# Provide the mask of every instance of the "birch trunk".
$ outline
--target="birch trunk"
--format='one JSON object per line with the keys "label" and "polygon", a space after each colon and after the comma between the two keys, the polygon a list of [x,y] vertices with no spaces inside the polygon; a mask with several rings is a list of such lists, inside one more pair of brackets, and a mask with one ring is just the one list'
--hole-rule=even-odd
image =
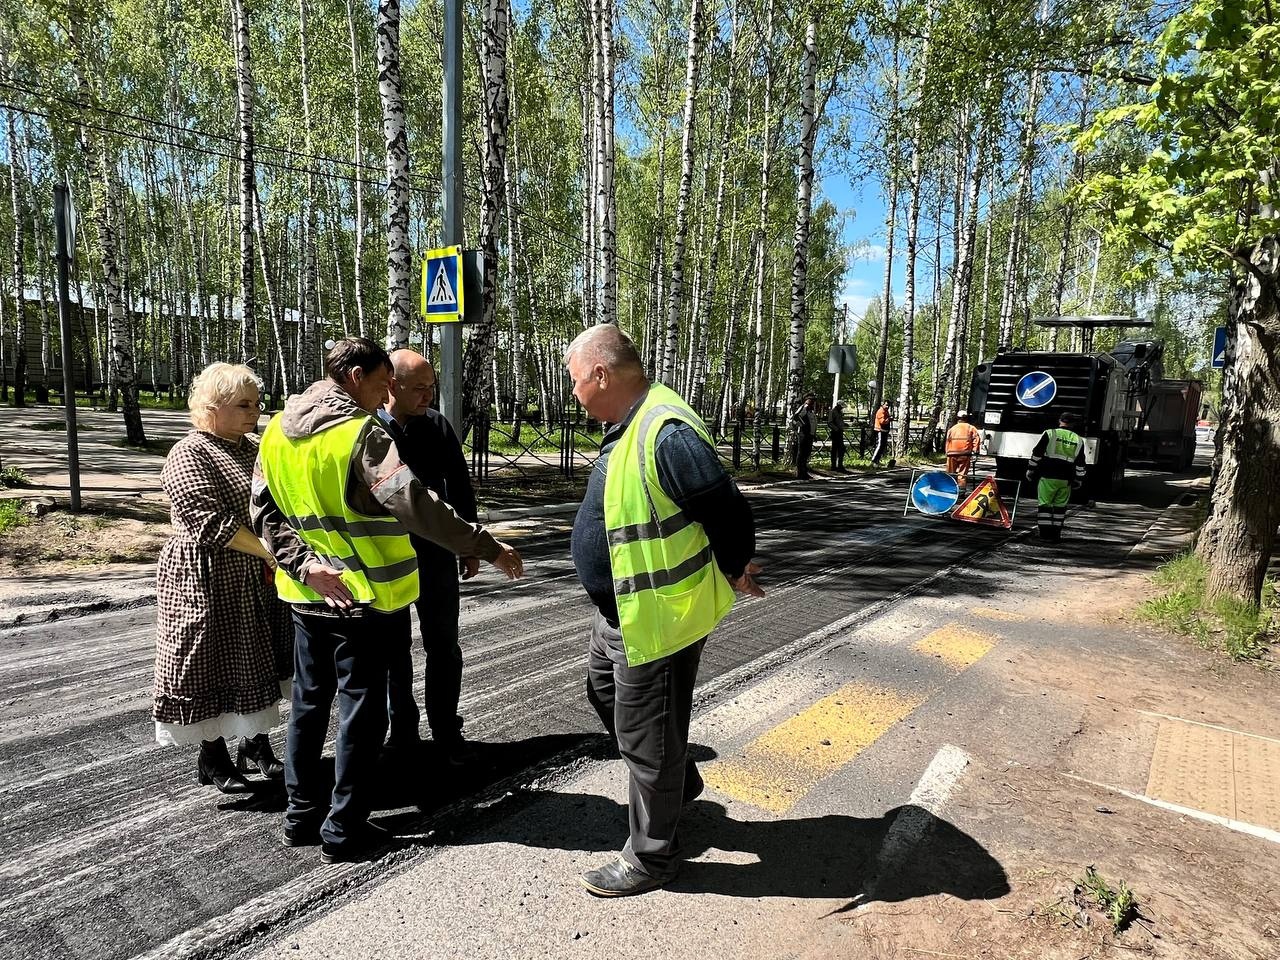
{"label": "birch trunk", "polygon": [[24,236],[25,206],[22,189],[25,177],[18,159],[18,142],[14,110],[6,110],[6,117],[8,141],[10,199],[13,229],[11,266],[14,285],[14,397],[13,406],[20,408],[26,406],[25,397],[27,373],[27,312],[25,306],[25,253]]}
{"label": "birch trunk", "polygon": [[[905,459],[908,450],[911,415],[911,404],[914,368],[915,286],[920,201],[921,197],[923,130],[921,106],[925,91],[929,64],[930,40],[927,34],[922,45],[920,74],[916,93],[915,116],[913,121],[912,152],[909,189],[910,193],[905,256],[906,260],[903,330],[902,367],[899,387],[897,435],[894,443],[895,459]],[[933,22],[933,11],[931,3],[925,19],[931,34]]]}
{"label": "birch trunk", "polygon": [[256,189],[255,182],[253,115],[254,95],[250,41],[250,29],[246,0],[231,0],[236,61],[238,150],[240,177],[239,184],[240,236],[240,291],[242,310],[239,350],[241,362],[256,363],[255,350],[256,315],[255,307],[253,206]]}
{"label": "birch trunk", "polygon": [[816,40],[817,22],[811,19],[806,28],[803,54],[799,159],[797,173],[797,198],[794,237],[790,311],[790,324],[787,361],[787,380],[785,409],[789,417],[799,404],[803,383],[805,336],[808,318],[807,284],[809,240],[814,172],[813,155],[816,140],[815,93],[817,66]]}
{"label": "birch trunk", "polygon": [[278,358],[282,390],[287,395],[296,392],[296,382],[291,373],[282,327],[281,316],[277,309],[275,287],[267,255],[267,239],[259,202],[255,193],[253,208],[253,213],[260,257],[260,263],[268,305],[268,311]]}
{"label": "birch trunk", "polygon": [[480,216],[479,244],[484,260],[482,283],[483,311],[478,324],[474,326],[467,346],[463,372],[464,407],[463,422],[459,427],[460,437],[465,438],[473,424],[488,410],[492,388],[491,379],[494,333],[496,325],[499,221],[504,199],[504,178],[509,120],[506,63],[509,16],[508,0],[485,0],[482,48],[484,96],[483,194]]}
{"label": "birch trunk", "polygon": [[597,111],[598,131],[596,153],[597,157],[596,210],[600,257],[599,309],[598,318],[601,323],[617,323],[617,265],[615,163],[615,90],[613,36],[614,0],[594,0],[597,13],[597,27],[599,58],[600,99]]}
{"label": "birch trunk", "polygon": [[683,116],[681,175],[672,248],[671,286],[667,304],[661,382],[673,387],[677,378],[677,354],[679,338],[679,323],[683,307],[685,256],[688,225],[688,211],[693,178],[695,119],[699,66],[702,0],[691,0],[686,67],[686,92]]}
{"label": "birch trunk", "polygon": [[410,294],[409,189],[409,154],[405,113],[403,103],[400,58],[400,0],[379,0],[376,43],[379,93],[382,111],[386,174],[388,311],[386,334],[386,347],[391,350],[407,346],[411,314]]}
{"label": "birch trunk", "polygon": [[[308,156],[305,189],[303,243],[303,291],[299,333],[301,339],[301,363],[305,373],[304,379],[308,381],[320,377],[319,319],[317,315],[318,289],[318,266],[317,261],[318,229],[315,161],[309,158],[314,154],[313,130],[310,97],[307,19],[308,0],[299,0],[299,59],[304,128],[305,149]],[[359,178],[362,174],[357,170],[354,174]]]}
{"label": "birch trunk", "polygon": [[352,101],[354,220],[353,292],[359,336],[366,336],[366,320],[364,306],[364,286],[363,271],[366,215],[364,207],[363,174],[362,127],[360,80],[363,73],[357,37],[357,27],[353,0],[346,0],[346,9],[351,67]]}
{"label": "birch trunk", "polygon": [[772,149],[772,116],[773,74],[774,0],[767,0],[763,44],[765,60],[765,89],[762,122],[762,145],[756,233],[754,239],[756,276],[753,301],[754,333],[752,368],[755,406],[752,434],[752,462],[756,470],[760,470],[764,408],[765,404],[764,307],[765,267],[770,172]]}

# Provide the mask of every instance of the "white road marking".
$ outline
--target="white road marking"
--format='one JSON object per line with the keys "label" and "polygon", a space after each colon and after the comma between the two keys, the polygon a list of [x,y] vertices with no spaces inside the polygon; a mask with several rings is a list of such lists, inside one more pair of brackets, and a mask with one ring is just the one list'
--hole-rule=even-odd
{"label": "white road marking", "polygon": [[971,760],[969,755],[954,745],[944,744],[935,755],[913,790],[907,804],[902,807],[887,832],[876,858],[875,866],[861,894],[856,898],[859,902],[854,912],[862,910],[875,900],[875,888],[880,879],[891,871],[896,863],[904,862],[929,829],[934,819],[939,817],[955,786]]}

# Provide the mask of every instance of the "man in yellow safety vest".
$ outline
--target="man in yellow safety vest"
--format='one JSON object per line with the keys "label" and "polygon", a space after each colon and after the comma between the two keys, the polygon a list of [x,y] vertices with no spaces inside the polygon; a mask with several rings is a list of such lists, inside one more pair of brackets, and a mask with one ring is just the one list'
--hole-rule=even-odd
{"label": "man in yellow safety vest", "polygon": [[599,459],[594,464],[572,534],[572,553],[578,576],[595,606],[588,662],[588,698],[615,741],[629,771],[629,838],[619,857],[582,875],[581,882],[595,896],[620,896],[641,893],[670,881],[677,872],[676,830],[682,805],[702,792],[702,780],[687,751],[695,677],[704,641],[733,605],[733,591],[763,597],[754,577],[761,569],[753,563],[754,523],[749,504],[725,472],[703,421],[679,396],[665,386],[648,384],[636,346],[614,325],[601,324],[585,331],[570,346],[565,357],[575,396],[589,414],[607,424]]}
{"label": "man in yellow safety vest", "polygon": [[[288,400],[284,411],[268,424],[260,446],[252,491],[251,520],[278,562],[276,585],[281,598],[292,604],[295,628],[294,673],[285,766],[288,800],[282,841],[289,847],[319,843],[324,863],[362,858],[387,839],[385,833],[369,824],[368,787],[386,726],[388,656],[410,629],[408,608],[419,595],[419,572],[410,532],[462,555],[483,557],[513,580],[523,574],[520,555],[476,524],[466,523],[415,478],[374,413],[387,398],[392,368],[387,352],[368,338],[349,337],[337,342],[326,358],[326,378]],[[321,761],[334,696],[339,712],[333,788],[330,796]]]}

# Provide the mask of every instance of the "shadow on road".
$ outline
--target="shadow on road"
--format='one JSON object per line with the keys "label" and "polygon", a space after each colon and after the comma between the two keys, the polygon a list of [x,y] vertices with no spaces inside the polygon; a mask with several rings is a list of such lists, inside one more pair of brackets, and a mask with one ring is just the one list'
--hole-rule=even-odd
{"label": "shadow on road", "polygon": [[[681,824],[681,851],[685,861],[679,878],[666,889],[685,894],[713,893],[738,897],[840,898],[850,900],[835,913],[872,901],[897,902],[940,893],[971,901],[999,898],[1010,891],[1006,872],[981,844],[951,823],[913,805],[897,807],[874,819],[840,815],[772,820],[737,820],[718,801],[698,800],[687,805]],[[607,798],[589,794],[535,792],[526,796],[521,812],[461,840],[467,844],[501,842],[556,849],[614,852],[626,841],[627,806]],[[710,850],[722,851],[712,860],[697,860]]]}

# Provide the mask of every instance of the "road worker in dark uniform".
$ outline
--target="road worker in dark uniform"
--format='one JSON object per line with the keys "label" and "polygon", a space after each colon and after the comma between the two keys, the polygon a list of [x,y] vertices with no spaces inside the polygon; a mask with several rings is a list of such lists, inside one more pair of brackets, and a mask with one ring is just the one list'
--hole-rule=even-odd
{"label": "road worker in dark uniform", "polygon": [[1040,539],[1046,542],[1059,542],[1072,489],[1080,488],[1086,477],[1084,443],[1072,428],[1078,420],[1073,414],[1065,413],[1059,418],[1059,427],[1044,432],[1033,449],[1026,477],[1028,482],[1037,483],[1038,515],[1038,531]]}
{"label": "road worker in dark uniform", "polygon": [[673,880],[678,868],[677,826],[683,804],[699,794],[704,784],[687,751],[694,685],[702,649],[707,637],[732,606],[734,591],[762,597],[754,578],[761,568],[752,563],[754,524],[750,507],[722,466],[703,421],[679,396],[663,385],[650,385],[633,342],[614,325],[600,324],[580,334],[564,357],[576,397],[589,414],[608,425],[572,532],[572,553],[578,576],[595,606],[588,662],[587,697],[616,743],[629,772],[629,838],[619,857],[582,875],[581,882],[595,896],[640,894]]}
{"label": "road worker in dark uniform", "polygon": [[[443,758],[456,767],[474,756],[462,738],[462,719],[458,713],[464,660],[459,642],[459,573],[465,580],[477,575],[480,560],[475,557],[461,557],[412,533],[410,539],[419,562],[420,594],[415,604],[426,658],[424,703],[432,738]],[[390,354],[394,370],[389,399],[378,414],[402,458],[417,478],[468,523],[475,523],[477,515],[475,497],[461,441],[444,415],[431,407],[437,384],[435,369],[424,356],[403,348]],[[388,677],[388,750],[412,749],[419,741],[419,711],[415,700],[410,635],[405,635],[403,649],[393,653]]]}
{"label": "road worker in dark uniform", "polygon": [[[322,860],[329,863],[362,858],[382,843],[387,835],[368,823],[370,781],[386,725],[387,660],[396,639],[408,630],[408,607],[419,595],[418,563],[408,534],[432,540],[462,555],[483,557],[512,579],[523,574],[520,554],[475,524],[465,522],[416,479],[374,414],[386,400],[393,367],[385,350],[369,339],[350,337],[339,341],[326,357],[327,378],[291,398],[263,433],[252,486],[251,521],[278,563],[275,583],[279,597],[292,605],[294,625],[294,678],[285,767],[287,797],[283,841],[288,847],[320,843]],[[339,713],[332,792],[321,759],[335,695]]]}

